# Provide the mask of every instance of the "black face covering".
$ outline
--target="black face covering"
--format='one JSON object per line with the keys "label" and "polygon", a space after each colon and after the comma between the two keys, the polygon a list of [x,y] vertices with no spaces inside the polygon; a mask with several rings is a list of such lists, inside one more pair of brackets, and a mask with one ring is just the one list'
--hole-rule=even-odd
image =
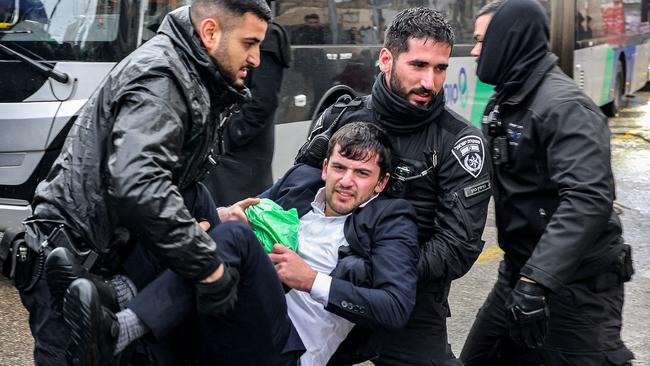
{"label": "black face covering", "polygon": [[431,123],[442,113],[444,106],[444,94],[442,90],[434,96],[429,106],[425,108],[416,106],[410,103],[403,97],[392,91],[386,85],[385,76],[382,72],[375,81],[372,91],[372,101],[373,107],[379,116],[379,122],[384,128],[390,132],[401,133],[411,133],[420,130],[427,125]]}
{"label": "black face covering", "polygon": [[507,0],[494,15],[488,26],[483,42],[481,54],[478,60],[477,76],[482,82],[496,86],[497,94],[510,95],[519,90],[535,67],[545,56],[549,50],[549,36],[548,19],[546,13],[537,0]]}

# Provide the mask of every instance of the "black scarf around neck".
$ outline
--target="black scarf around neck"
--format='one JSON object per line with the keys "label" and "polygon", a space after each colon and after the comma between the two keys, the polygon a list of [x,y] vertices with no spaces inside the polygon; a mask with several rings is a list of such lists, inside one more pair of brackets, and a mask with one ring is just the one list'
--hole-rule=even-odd
{"label": "black scarf around neck", "polygon": [[377,119],[382,127],[383,127],[389,132],[404,134],[405,133],[412,133],[420,130],[434,121],[442,112],[444,108],[444,94],[442,90],[434,97],[430,105],[426,108],[422,108],[409,103],[406,99],[392,91],[387,87],[384,74],[380,73],[376,79],[372,91],[372,104],[373,108],[377,114]]}

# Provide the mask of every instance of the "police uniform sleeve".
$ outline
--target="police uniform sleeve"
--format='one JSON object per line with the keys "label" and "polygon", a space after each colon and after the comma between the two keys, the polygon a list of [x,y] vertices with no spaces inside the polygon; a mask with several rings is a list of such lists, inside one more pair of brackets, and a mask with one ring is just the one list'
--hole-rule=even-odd
{"label": "police uniform sleeve", "polygon": [[532,279],[555,292],[568,280],[580,263],[585,253],[600,234],[611,214],[614,197],[614,185],[610,159],[610,135],[605,116],[594,106],[590,108],[579,101],[567,101],[554,107],[548,115],[542,118],[538,128],[542,146],[545,146],[546,165],[550,179],[557,187],[559,194],[559,205],[549,221],[530,258],[521,270],[521,274]]}
{"label": "police uniform sleeve", "polygon": [[[172,80],[163,76],[140,81],[140,85],[124,92],[116,100],[115,122],[108,146],[105,175],[108,186],[108,193],[121,223],[137,234],[137,241],[146,246],[162,263],[186,279],[195,280],[203,279],[216,270],[220,263],[216,253],[216,245],[191,216],[177,187],[172,180],[172,170],[179,157],[183,145],[185,129],[183,121],[187,110]],[[166,91],[164,99],[161,95],[160,91]]]}
{"label": "police uniform sleeve", "polygon": [[455,142],[445,151],[441,152],[438,173],[440,191],[437,198],[438,204],[435,220],[436,229],[433,235],[421,248],[421,256],[418,268],[420,280],[425,280],[446,283],[463,276],[471,267],[481,252],[484,244],[481,238],[486,221],[489,198],[491,194],[490,169],[491,165],[490,155],[486,148],[486,144],[481,132],[473,128],[467,128],[457,135]]}

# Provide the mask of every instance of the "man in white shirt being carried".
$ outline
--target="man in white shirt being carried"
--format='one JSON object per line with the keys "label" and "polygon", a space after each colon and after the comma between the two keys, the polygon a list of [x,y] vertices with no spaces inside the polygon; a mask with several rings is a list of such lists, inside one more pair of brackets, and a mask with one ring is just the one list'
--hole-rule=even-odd
{"label": "man in white shirt being carried", "polygon": [[[200,315],[199,361],[204,364],[237,365],[296,365],[299,356],[301,365],[325,365],[356,324],[362,329],[389,331],[403,327],[409,318],[415,301],[418,254],[414,208],[406,200],[386,198],[380,194],[389,182],[390,162],[390,143],[386,134],[374,124],[355,122],[344,126],[331,137],[322,170],[305,165],[297,165],[260,197],[272,199],[286,209],[297,208],[300,218],[298,254],[277,243],[267,256],[250,228],[238,221],[246,221],[240,204],[218,210],[220,223],[208,232],[217,240],[224,263],[239,274],[238,300],[234,310],[225,317],[214,318]],[[134,340],[149,332],[160,339],[186,318],[193,308],[194,290],[168,269],[129,301],[119,301],[128,304],[111,321],[97,320],[97,333],[106,333],[119,328],[118,337],[98,336],[87,342],[115,342],[113,354],[117,354]],[[365,352],[377,354],[378,338],[367,338]],[[94,286],[91,281],[82,278],[72,283],[71,288]],[[104,306],[88,306],[100,318],[109,311]],[[91,291],[91,303],[99,304],[98,294]],[[66,300],[81,292],[77,290],[68,292]],[[110,356],[102,355],[100,364],[110,360]],[[197,200],[210,199],[199,192]],[[209,217],[196,212],[196,217]],[[76,304],[84,301],[69,301]]]}

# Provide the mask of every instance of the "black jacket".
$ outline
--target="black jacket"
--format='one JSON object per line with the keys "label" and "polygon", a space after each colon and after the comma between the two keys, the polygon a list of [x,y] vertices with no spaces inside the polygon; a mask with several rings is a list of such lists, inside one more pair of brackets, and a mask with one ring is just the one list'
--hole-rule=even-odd
{"label": "black jacket", "polygon": [[566,283],[585,278],[610,270],[620,246],[617,242],[621,234],[621,224],[613,209],[615,193],[610,161],[610,135],[606,118],[595,104],[555,65],[557,58],[549,54],[535,69],[523,88],[499,104],[502,121],[507,131],[509,164],[494,166],[494,196],[499,244],[505,252],[505,258],[511,272],[522,274],[555,291]]}
{"label": "black jacket", "polygon": [[[404,105],[393,114],[396,97],[390,102],[377,98],[379,83],[383,83],[383,76],[377,79],[372,95],[355,100],[346,108],[336,103],[322,114],[312,136],[326,129],[340,115],[340,126],[347,122],[366,121],[377,123],[389,132],[393,146],[393,167],[403,164],[409,166],[415,175],[430,169],[425,176],[408,182],[402,194],[396,193],[412,203],[417,213],[418,239],[421,249],[421,256],[418,268],[419,281],[443,290],[449,282],[462,276],[469,270],[482,250],[483,244],[481,238],[485,223],[489,198],[491,194],[489,164],[484,162],[489,158],[481,131],[444,106],[444,96],[441,91],[433,103],[430,113],[422,113],[423,118],[399,119],[392,117],[400,113],[409,115],[409,107]],[[479,164],[475,171],[468,166],[468,159],[475,159]],[[395,186],[394,172],[388,187]]]}
{"label": "black jacket", "polygon": [[33,204],[35,214],[25,222],[29,226],[52,221],[65,223],[84,242],[100,251],[100,257],[105,256],[128,241],[134,240],[146,246],[166,266],[185,278],[198,280],[213,272],[219,264],[215,244],[191,216],[179,192],[200,180],[209,167],[208,159],[217,139],[221,114],[235,103],[247,99],[248,89],[235,90],[224,81],[194,31],[189,16],[189,7],[183,7],[169,14],[165,19],[156,36],[119,63],[85,105],[69,134],[61,153],[47,177],[37,188]]}
{"label": "black jacket", "polygon": [[[356,324],[375,329],[391,330],[403,328],[409,318],[415,302],[417,277],[416,268],[419,254],[414,209],[408,202],[402,199],[390,199],[380,195],[362,207],[358,208],[347,217],[344,226],[344,234],[349,246],[344,246],[339,249],[339,259],[337,265],[330,275],[333,277],[326,309]],[[270,198],[286,209],[296,208],[300,217],[311,210],[311,204],[319,188],[324,186],[321,176],[321,170],[307,165],[296,165],[260,197]]]}
{"label": "black jacket", "polygon": [[[555,292],[565,284],[611,270],[620,250],[621,223],[612,208],[615,194],[610,158],[610,134],[605,117],[597,106],[556,65],[557,57],[548,52],[548,36],[543,9],[532,0],[510,2],[494,15],[485,37],[482,54],[479,59],[479,79],[497,83],[497,92],[488,106],[488,113],[498,104],[503,128],[497,135],[506,136],[508,162],[494,167],[494,193],[499,244],[504,250],[507,267],[516,277],[521,273]],[[547,32],[514,32],[518,27],[540,29]],[[495,72],[484,65],[511,65]],[[489,144],[493,144],[495,136],[489,136]]]}
{"label": "black jacket", "polygon": [[261,45],[261,62],[259,67],[250,71],[246,84],[250,89],[254,100],[241,106],[241,110],[231,116],[226,126],[224,139],[226,152],[219,160],[219,164],[212,169],[205,182],[213,197],[220,206],[230,205],[242,199],[255,196],[272,185],[272,164],[275,140],[275,113],[279,103],[279,94],[283,78],[284,69],[290,66],[290,47],[285,30],[279,25],[270,21],[265,38]]}

